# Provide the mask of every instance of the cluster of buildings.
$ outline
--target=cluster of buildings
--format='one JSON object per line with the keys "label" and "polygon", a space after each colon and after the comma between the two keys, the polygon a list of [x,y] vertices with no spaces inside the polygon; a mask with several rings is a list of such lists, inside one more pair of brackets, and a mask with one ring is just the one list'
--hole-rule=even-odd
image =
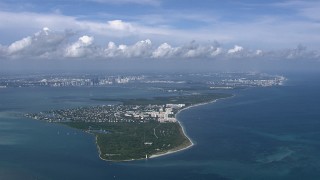
{"label": "cluster of buildings", "polygon": [[125,116],[128,117],[133,117],[134,119],[138,119],[142,120],[152,118],[152,119],[162,123],[165,122],[175,122],[177,121],[175,117],[175,115],[177,111],[185,106],[185,104],[168,104],[164,105],[149,105],[143,108],[140,106],[136,106],[135,111],[126,111]]}
{"label": "cluster of buildings", "polygon": [[218,82],[210,82],[206,83],[211,85],[210,89],[231,89],[235,87],[263,87],[278,86],[283,85],[283,84],[286,79],[285,77],[281,76],[276,76],[272,77],[265,77],[262,79],[257,78],[259,77],[251,78],[236,78],[224,79]]}
{"label": "cluster of buildings", "polygon": [[145,77],[141,76],[109,76],[111,77],[96,78],[98,77],[90,78],[55,78],[47,79],[45,78],[39,81],[41,86],[61,87],[68,86],[105,86],[115,84],[124,84],[141,80]]}
{"label": "cluster of buildings", "polygon": [[168,104],[164,105],[109,105],[105,106],[83,107],[71,109],[59,110],[53,110],[45,112],[35,113],[26,114],[27,117],[39,120],[43,120],[49,122],[96,122],[110,122],[114,123],[119,122],[135,122],[142,123],[152,121],[157,121],[161,123],[170,122],[176,122],[175,114],[186,105],[184,104]]}
{"label": "cluster of buildings", "polygon": [[52,87],[71,87],[94,86],[107,86],[115,84],[140,83],[145,84],[176,84],[180,87],[184,86],[183,84],[188,87],[192,84],[202,84],[207,87],[209,85],[211,89],[222,89],[240,87],[262,87],[282,85],[286,78],[282,76],[254,73],[215,73],[213,74],[197,74],[175,75],[163,75],[159,76],[155,75],[148,76],[144,75],[117,75],[119,76],[111,75],[92,75],[88,74],[80,75],[41,75],[9,77],[0,77],[0,88],[15,87],[35,87],[39,86]]}
{"label": "cluster of buildings", "polygon": [[72,87],[93,86],[106,86],[114,84],[123,84],[135,82],[143,80],[145,78],[143,75],[139,76],[94,76],[86,75],[88,76],[83,75],[85,76],[40,76],[21,78],[4,79],[0,79],[0,87],[6,88],[7,87],[35,87],[39,86],[52,87]]}

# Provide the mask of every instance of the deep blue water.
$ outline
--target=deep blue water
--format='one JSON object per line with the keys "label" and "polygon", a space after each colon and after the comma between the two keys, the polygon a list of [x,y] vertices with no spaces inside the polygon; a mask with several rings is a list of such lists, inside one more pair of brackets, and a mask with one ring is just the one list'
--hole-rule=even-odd
{"label": "deep blue water", "polygon": [[317,75],[311,74],[307,75],[290,75],[287,83],[283,87],[260,88],[252,88],[233,92],[236,96],[232,98],[221,100],[216,103],[196,107],[182,112],[178,117],[183,123],[188,134],[196,144],[193,148],[182,152],[154,159],[121,163],[112,163],[99,160],[93,136],[64,126],[27,119],[19,116],[25,112],[36,112],[44,110],[99,104],[103,103],[89,100],[94,97],[150,97],[158,95],[157,91],[145,89],[109,88],[34,88],[0,89],[0,179],[18,180],[41,179],[47,180],[60,179],[95,179],[99,180],[116,179],[230,179],[320,179],[320,80]]}

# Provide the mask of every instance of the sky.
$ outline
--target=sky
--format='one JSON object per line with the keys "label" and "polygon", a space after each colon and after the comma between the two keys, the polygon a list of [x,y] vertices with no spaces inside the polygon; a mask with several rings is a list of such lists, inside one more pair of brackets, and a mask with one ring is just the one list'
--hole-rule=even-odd
{"label": "sky", "polygon": [[211,61],[239,60],[262,61],[277,60],[319,62],[320,52],[320,1],[312,0],[271,0],[265,1],[255,0],[135,0],[7,0],[0,0],[0,61],[3,70],[8,64],[23,62],[46,61],[108,61],[127,60],[131,62],[143,59],[153,61]]}

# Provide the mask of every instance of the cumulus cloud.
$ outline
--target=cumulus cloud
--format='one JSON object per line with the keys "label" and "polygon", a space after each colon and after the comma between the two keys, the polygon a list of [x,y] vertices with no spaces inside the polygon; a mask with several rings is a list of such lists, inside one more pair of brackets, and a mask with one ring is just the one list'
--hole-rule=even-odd
{"label": "cumulus cloud", "polygon": [[179,57],[184,58],[209,58],[217,56],[222,53],[222,48],[219,47],[218,43],[214,43],[213,45],[202,45],[198,44],[194,41],[191,42],[191,43],[184,45],[180,47],[173,47],[167,43],[164,43],[160,45],[157,49],[155,49],[152,55],[153,58],[175,58]]}
{"label": "cumulus cloud", "polygon": [[106,49],[104,49],[103,55],[108,58],[112,58],[118,56],[120,49],[114,42],[109,42]]}
{"label": "cumulus cloud", "polygon": [[240,46],[236,45],[235,45],[233,49],[229,49],[228,52],[228,54],[231,54],[238,53],[244,50],[244,48]]}
{"label": "cumulus cloud", "polygon": [[136,58],[140,57],[141,58],[145,58],[150,57],[150,56],[152,52],[152,44],[151,40],[147,39],[138,42],[132,45],[126,45],[122,44],[118,46],[113,42],[109,42],[107,47],[104,51],[104,56],[107,57],[116,58],[114,57],[119,57],[124,58],[122,57],[129,58]]}
{"label": "cumulus cloud", "polygon": [[29,35],[29,37],[24,38],[13,43],[8,47],[8,53],[10,54],[14,54],[12,53],[18,52],[22,50],[27,48],[28,47],[32,44],[32,39]]}
{"label": "cumulus cloud", "polygon": [[6,46],[0,44],[0,56],[8,58],[18,58],[25,59],[29,58],[48,59],[68,59],[73,58],[100,59],[136,59],[140,58],[149,59],[219,59],[250,58],[289,59],[312,59],[319,58],[319,51],[309,51],[304,45],[299,45],[295,48],[273,51],[259,50],[253,50],[247,49],[241,46],[237,45],[230,49],[221,47],[219,43],[215,42],[205,44],[194,41],[183,45],[173,46],[166,42],[159,45],[154,45],[150,39],[142,40],[132,44],[117,44],[111,41],[104,47],[95,43],[93,36],[87,35],[81,36],[75,42],[72,37],[76,35],[70,31],[60,32],[55,32],[46,27],[40,31],[31,36],[28,36],[12,43]]}
{"label": "cumulus cloud", "polygon": [[6,50],[1,53],[6,54],[6,56],[18,58],[21,57],[31,57],[35,58],[40,57],[48,57],[49,54],[54,55],[52,54],[58,53],[57,52],[63,44],[63,43],[71,34],[67,32],[55,32],[50,30],[49,28],[45,27],[40,31],[31,36],[28,36],[20,40],[14,42],[4,49]]}
{"label": "cumulus cloud", "polygon": [[[209,39],[215,39],[226,44],[232,44],[240,42],[251,46],[258,45],[262,48],[274,47],[279,48],[289,47],[300,42],[306,44],[310,47],[317,48],[320,40],[320,36],[318,36],[318,24],[320,4],[319,2],[312,3],[299,0],[300,1],[289,1],[281,2],[285,8],[291,7],[289,15],[297,18],[287,18],[277,14],[271,13],[267,14],[263,13],[245,22],[232,19],[225,21],[219,17],[223,16],[225,12],[221,14],[214,11],[210,12],[193,12],[192,15],[163,8],[145,11],[142,11],[135,16],[131,16],[125,12],[121,17],[129,21],[113,20],[109,18],[119,17],[117,12],[110,13],[106,14],[103,10],[86,16],[66,15],[63,9],[57,13],[52,11],[47,13],[27,12],[28,11],[19,12],[15,10],[9,11],[0,11],[0,26],[10,37],[17,36],[15,32],[23,29],[24,33],[45,26],[54,27],[58,29],[70,29],[87,34],[103,37],[106,41],[110,39],[114,41],[121,40],[130,36],[130,40],[137,40],[149,38],[158,43],[169,42],[173,44],[177,44],[194,39],[205,42]],[[160,0],[84,0],[87,1],[93,1],[108,4],[99,4],[102,6],[127,3],[142,4],[149,4],[163,2]],[[195,28],[181,28],[178,22],[194,22]],[[99,16],[96,20],[92,19]],[[209,19],[206,17],[215,17]],[[244,2],[241,6],[246,5]],[[266,3],[271,5],[274,3]],[[256,43],[259,39],[259,44]]]}
{"label": "cumulus cloud", "polygon": [[306,51],[307,49],[306,47],[300,44],[296,47],[296,48],[288,50],[287,50],[286,54],[287,52],[287,58],[289,58],[289,59],[302,56],[306,53],[308,52]]}
{"label": "cumulus cloud", "polygon": [[218,43],[215,42],[213,45],[203,45],[197,44],[193,42],[192,42],[190,46],[188,47],[186,52],[184,55],[184,57],[188,57],[193,58],[202,57],[209,58],[214,57],[218,55],[222,52],[222,48],[220,48]]}
{"label": "cumulus cloud", "polygon": [[77,41],[66,48],[65,55],[67,57],[83,57],[88,55],[93,52],[91,45],[93,44],[94,38],[86,35],[81,37]]}
{"label": "cumulus cloud", "polygon": [[300,44],[295,48],[291,49],[287,49],[279,53],[282,57],[284,57],[288,59],[297,59],[312,58],[319,58],[319,52],[313,51],[308,51],[306,46]]}
{"label": "cumulus cloud", "polygon": [[165,43],[161,44],[158,48],[153,51],[152,56],[154,58],[169,58],[173,56],[177,52],[178,48],[172,48],[168,43]]}
{"label": "cumulus cloud", "polygon": [[143,40],[138,42],[132,46],[128,48],[127,49],[125,52],[125,56],[128,57],[150,57],[151,52],[152,48],[152,44],[151,40],[147,39],[148,40]]}
{"label": "cumulus cloud", "polygon": [[263,53],[263,51],[261,50],[256,50],[256,53],[254,54],[258,55],[262,55]]}

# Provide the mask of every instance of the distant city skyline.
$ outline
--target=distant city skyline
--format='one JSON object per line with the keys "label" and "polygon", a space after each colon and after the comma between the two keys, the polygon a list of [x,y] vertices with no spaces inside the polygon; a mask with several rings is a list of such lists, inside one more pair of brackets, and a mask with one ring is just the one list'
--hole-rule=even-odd
{"label": "distant city skyline", "polygon": [[318,61],[320,54],[320,39],[319,32],[320,2],[309,0],[305,1],[299,0],[294,1],[288,0],[262,2],[257,0],[226,1],[208,0],[199,1],[165,0],[84,0],[80,1],[72,0],[59,1],[21,0],[1,0],[0,5],[0,31],[1,35],[0,46],[0,59],[5,60],[23,60],[46,59],[55,60],[74,59],[97,60],[134,59],[210,59],[218,60],[223,59],[309,59]]}

